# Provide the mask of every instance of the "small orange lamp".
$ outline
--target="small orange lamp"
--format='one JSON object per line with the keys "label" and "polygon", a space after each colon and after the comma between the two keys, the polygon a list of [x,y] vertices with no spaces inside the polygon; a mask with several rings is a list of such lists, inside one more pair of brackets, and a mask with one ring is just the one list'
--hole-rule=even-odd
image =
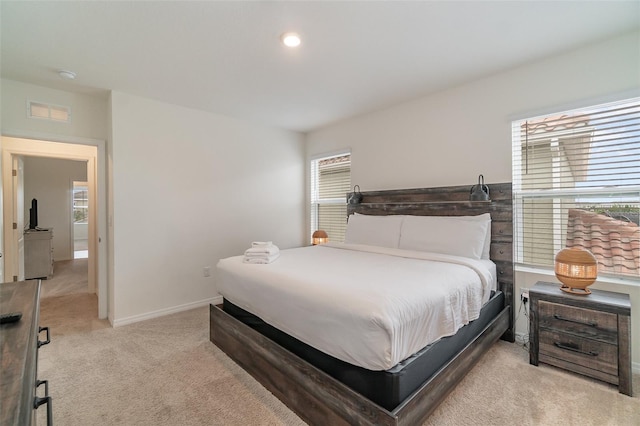
{"label": "small orange lamp", "polygon": [[329,241],[328,236],[328,235],[325,231],[321,230],[316,230],[312,235],[312,244],[314,245],[318,245],[327,243]]}
{"label": "small orange lamp", "polygon": [[561,290],[572,294],[587,295],[592,293],[587,287],[595,282],[597,275],[597,260],[591,252],[581,247],[566,248],[557,253],[555,260],[555,275],[562,284]]}

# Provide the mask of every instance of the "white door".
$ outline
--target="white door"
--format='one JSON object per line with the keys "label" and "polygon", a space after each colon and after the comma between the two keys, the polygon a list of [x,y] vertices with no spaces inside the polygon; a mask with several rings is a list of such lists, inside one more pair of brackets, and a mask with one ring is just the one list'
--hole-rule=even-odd
{"label": "white door", "polygon": [[14,275],[17,270],[17,280],[20,281],[24,280],[24,200],[24,169],[23,158],[20,156],[13,156],[12,160],[13,166],[12,194],[13,204],[12,212],[13,212],[13,232],[14,252],[18,255],[14,257]]}
{"label": "white door", "polygon": [[[4,277],[4,224],[0,222],[0,283],[5,282]],[[0,181],[0,217],[3,217],[4,213],[3,206],[3,186]],[[2,175],[2,162],[0,157],[0,178]],[[0,153],[1,151],[1,138],[0,140]]]}

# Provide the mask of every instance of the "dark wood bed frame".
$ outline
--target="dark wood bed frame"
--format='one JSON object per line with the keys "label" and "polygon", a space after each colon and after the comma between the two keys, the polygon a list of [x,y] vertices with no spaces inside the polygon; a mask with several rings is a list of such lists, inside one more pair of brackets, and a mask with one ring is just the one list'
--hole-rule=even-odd
{"label": "dark wood bed frame", "polygon": [[363,192],[362,204],[348,204],[348,213],[383,215],[396,214],[449,216],[476,215],[488,212],[492,215],[491,259],[496,263],[498,272],[498,286],[505,296],[505,307],[469,344],[392,411],[386,410],[272,341],[223,311],[220,305],[210,307],[210,340],[304,420],[314,425],[419,425],[431,414],[482,356],[499,338],[514,342],[513,292],[512,231],[512,195],[510,183],[489,184],[491,202],[469,202],[470,186],[466,186]]}

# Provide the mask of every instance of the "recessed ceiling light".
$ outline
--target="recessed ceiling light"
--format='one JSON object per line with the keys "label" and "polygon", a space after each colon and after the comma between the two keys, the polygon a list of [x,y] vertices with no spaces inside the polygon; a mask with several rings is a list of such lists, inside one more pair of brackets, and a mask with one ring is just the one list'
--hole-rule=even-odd
{"label": "recessed ceiling light", "polygon": [[300,36],[296,33],[292,32],[288,32],[283,34],[282,33],[281,39],[283,44],[288,47],[296,47],[300,45],[301,41]]}
{"label": "recessed ceiling light", "polygon": [[76,73],[72,71],[66,70],[59,70],[58,73],[59,76],[64,79],[70,80],[74,80],[76,77]]}

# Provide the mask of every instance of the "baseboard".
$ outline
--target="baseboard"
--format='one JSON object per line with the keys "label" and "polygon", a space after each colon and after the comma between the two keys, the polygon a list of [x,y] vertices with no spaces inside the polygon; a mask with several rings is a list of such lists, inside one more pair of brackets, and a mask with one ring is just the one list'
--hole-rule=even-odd
{"label": "baseboard", "polygon": [[204,306],[208,306],[210,304],[219,304],[223,302],[223,296],[216,296],[216,297],[199,301],[167,308],[147,313],[132,316],[116,320],[114,320],[112,324],[113,328],[138,322],[160,317],[171,314],[189,310]]}
{"label": "baseboard", "polygon": [[[525,341],[527,338],[526,342],[528,343],[528,335],[524,333],[516,333],[516,343],[522,345]],[[633,374],[640,374],[640,363],[638,362],[632,362],[631,365]]]}

